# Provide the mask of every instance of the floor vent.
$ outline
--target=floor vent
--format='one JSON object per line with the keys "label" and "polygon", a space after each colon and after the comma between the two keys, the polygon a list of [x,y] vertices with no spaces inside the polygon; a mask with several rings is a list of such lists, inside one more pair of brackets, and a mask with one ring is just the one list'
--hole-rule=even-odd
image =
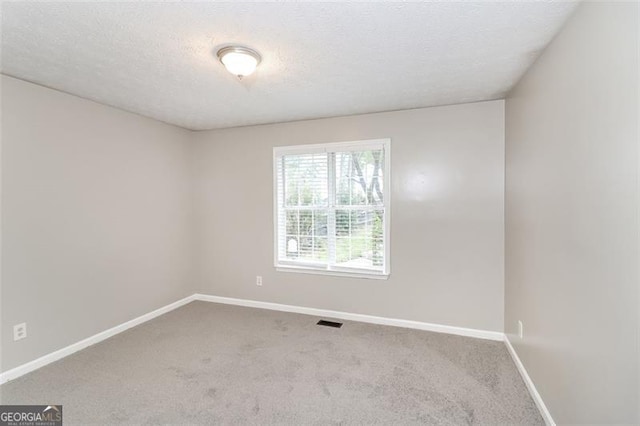
{"label": "floor vent", "polygon": [[317,324],[318,325],[330,327],[338,328],[342,327],[343,323],[330,321],[323,320],[319,320]]}

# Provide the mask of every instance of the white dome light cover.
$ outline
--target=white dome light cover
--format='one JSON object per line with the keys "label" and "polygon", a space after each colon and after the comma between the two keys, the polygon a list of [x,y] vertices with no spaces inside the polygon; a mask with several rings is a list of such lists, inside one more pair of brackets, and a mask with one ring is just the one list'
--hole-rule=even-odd
{"label": "white dome light cover", "polygon": [[219,49],[216,56],[229,72],[235,75],[240,79],[253,73],[261,61],[261,56],[254,50],[246,47],[238,46],[230,46]]}

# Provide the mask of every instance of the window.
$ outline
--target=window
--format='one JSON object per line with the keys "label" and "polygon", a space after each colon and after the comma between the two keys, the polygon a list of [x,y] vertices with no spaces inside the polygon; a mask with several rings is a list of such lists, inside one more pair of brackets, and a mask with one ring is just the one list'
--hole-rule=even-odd
{"label": "window", "polygon": [[283,147],[274,147],[275,245],[275,264],[277,269],[379,278],[386,278],[389,273],[389,154],[390,139]]}

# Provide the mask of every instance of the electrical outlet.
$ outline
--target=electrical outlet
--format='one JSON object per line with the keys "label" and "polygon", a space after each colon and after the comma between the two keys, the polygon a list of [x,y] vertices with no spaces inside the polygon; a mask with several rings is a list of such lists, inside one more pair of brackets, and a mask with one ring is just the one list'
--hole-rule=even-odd
{"label": "electrical outlet", "polygon": [[27,332],[26,323],[22,323],[20,324],[14,325],[13,329],[14,337],[14,341],[17,341],[23,339],[27,337]]}
{"label": "electrical outlet", "polygon": [[523,324],[521,320],[519,320],[518,323],[518,335],[520,339],[523,339]]}
{"label": "electrical outlet", "polygon": [[256,285],[258,286],[262,286],[262,276],[256,276]]}

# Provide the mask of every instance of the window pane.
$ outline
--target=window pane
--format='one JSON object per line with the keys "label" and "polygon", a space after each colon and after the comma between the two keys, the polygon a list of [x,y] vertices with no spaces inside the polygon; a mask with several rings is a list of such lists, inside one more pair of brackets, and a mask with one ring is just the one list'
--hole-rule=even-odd
{"label": "window pane", "polygon": [[336,210],[336,266],[363,268],[382,269],[384,256],[383,218],[384,214],[382,209],[370,210]]}
{"label": "window pane", "polygon": [[286,230],[285,245],[284,249],[286,258],[290,260],[313,261],[319,261],[326,262],[328,258],[327,233],[327,212],[323,210],[305,210],[287,211],[286,220]]}
{"label": "window pane", "polygon": [[382,150],[367,151],[341,152],[336,153],[336,205],[383,205],[383,184],[384,154]]}
{"label": "window pane", "polygon": [[302,155],[290,155],[283,157],[284,187],[285,194],[284,199],[285,206],[312,206],[327,205],[328,197],[328,173],[327,154],[304,154]]}
{"label": "window pane", "polygon": [[287,235],[299,235],[299,211],[286,211],[286,231]]}
{"label": "window pane", "polygon": [[336,218],[336,236],[344,236],[349,237],[351,232],[351,210],[336,210],[335,216]]}

